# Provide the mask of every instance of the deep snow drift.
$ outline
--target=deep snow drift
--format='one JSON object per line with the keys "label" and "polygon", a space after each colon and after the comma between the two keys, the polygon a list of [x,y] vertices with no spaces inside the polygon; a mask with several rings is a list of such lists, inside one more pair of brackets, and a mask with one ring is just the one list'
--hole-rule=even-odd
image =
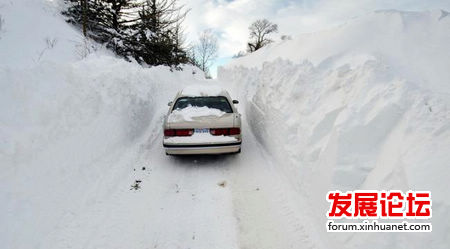
{"label": "deep snow drift", "polygon": [[[450,203],[448,194],[450,174],[448,163],[450,159],[450,42],[450,13],[441,10],[426,12],[402,12],[393,10],[377,12],[332,30],[304,35],[293,40],[277,43],[244,57],[233,60],[229,65],[219,69],[218,77],[220,81],[234,85],[235,89],[247,103],[246,117],[254,134],[260,142],[275,159],[278,168],[290,179],[291,186],[304,198],[322,239],[332,243],[337,248],[359,248],[363,247],[380,248],[447,248],[450,244]],[[335,189],[343,191],[360,189],[399,190],[428,190],[432,192],[433,208],[433,232],[426,234],[327,234],[322,226],[326,223],[328,204],[325,200],[326,192]]]}
{"label": "deep snow drift", "polygon": [[84,54],[83,47],[86,47],[83,41],[82,35],[77,31],[66,24],[62,19],[59,9],[56,5],[61,2],[57,1],[37,0],[18,0],[12,1],[4,0],[0,0],[0,16],[3,21],[0,32],[0,65],[20,67],[34,66],[48,59],[64,62],[71,61],[78,59]]}
{"label": "deep snow drift", "polygon": [[[101,48],[84,58],[78,49],[80,34],[65,22],[51,1],[0,1],[0,14],[4,20],[0,39],[0,248],[176,248],[182,246],[194,248],[211,248],[216,243],[223,248],[236,248],[231,200],[229,188],[218,187],[216,182],[223,181],[224,170],[220,165],[202,168],[194,163],[168,159],[163,152],[161,126],[168,102],[184,85],[201,82],[205,76],[195,68],[185,67],[184,71],[172,71],[165,67],[146,68],[115,58]],[[57,41],[47,48],[46,38]]]}

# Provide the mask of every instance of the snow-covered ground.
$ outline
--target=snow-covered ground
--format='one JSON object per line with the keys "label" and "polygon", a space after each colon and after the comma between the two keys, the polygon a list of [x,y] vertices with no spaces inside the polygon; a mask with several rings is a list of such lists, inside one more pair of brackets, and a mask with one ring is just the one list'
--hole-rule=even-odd
{"label": "snow-covered ground", "polygon": [[[331,31],[302,36],[295,40],[287,41],[234,61],[219,73],[219,82],[206,81],[196,68],[185,67],[184,71],[171,71],[164,67],[145,68],[116,58],[99,46],[86,57],[86,47],[77,31],[63,21],[55,1],[35,0],[0,1],[0,15],[4,20],[0,38],[0,248],[93,248],[128,248],[132,249],[159,248],[346,248],[369,247],[364,243],[371,242],[370,248],[448,248],[450,227],[448,194],[450,134],[448,51],[450,46],[449,19],[446,12],[436,11],[422,13],[380,12]],[[162,124],[168,103],[180,88],[197,83],[211,84],[230,89],[241,102],[238,106],[243,115],[243,147],[240,155],[199,157],[167,157],[162,147]],[[350,190],[358,188],[431,190],[433,197],[433,232],[420,234],[326,234],[325,213],[328,209],[324,192],[335,189]]]}

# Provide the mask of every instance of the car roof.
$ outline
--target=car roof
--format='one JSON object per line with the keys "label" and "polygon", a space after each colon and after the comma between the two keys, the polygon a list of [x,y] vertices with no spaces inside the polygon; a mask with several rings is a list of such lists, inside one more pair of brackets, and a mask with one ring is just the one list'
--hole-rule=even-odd
{"label": "car roof", "polygon": [[222,96],[229,97],[229,95],[227,91],[221,87],[216,85],[213,83],[209,84],[199,85],[192,85],[185,88],[177,93],[178,97],[189,97],[208,96]]}

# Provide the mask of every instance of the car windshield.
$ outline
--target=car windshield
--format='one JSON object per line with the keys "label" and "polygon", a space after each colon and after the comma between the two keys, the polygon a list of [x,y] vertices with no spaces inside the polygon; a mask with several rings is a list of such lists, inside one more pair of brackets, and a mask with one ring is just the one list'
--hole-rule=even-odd
{"label": "car windshield", "polygon": [[174,106],[173,110],[182,109],[183,109],[189,106],[202,107],[206,107],[214,109],[218,109],[226,113],[232,113],[233,111],[226,97],[220,96],[210,96],[206,97],[182,97],[178,99],[177,100]]}

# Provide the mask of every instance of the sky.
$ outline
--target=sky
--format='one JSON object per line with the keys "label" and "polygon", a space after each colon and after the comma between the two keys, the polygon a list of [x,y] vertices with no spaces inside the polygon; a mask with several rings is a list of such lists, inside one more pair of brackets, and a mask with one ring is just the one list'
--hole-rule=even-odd
{"label": "sky", "polygon": [[211,29],[217,35],[219,43],[218,57],[211,69],[212,77],[216,76],[217,67],[230,61],[232,56],[245,49],[248,38],[248,26],[257,19],[265,18],[278,25],[279,32],[271,38],[276,41],[280,39],[281,35],[288,35],[294,38],[300,34],[320,31],[344,23],[349,20],[381,9],[393,9],[411,11],[438,9],[450,10],[450,0],[277,0],[179,0],[179,3],[191,10],[185,20],[185,26],[186,42],[192,44],[196,42],[199,34],[202,30]]}

